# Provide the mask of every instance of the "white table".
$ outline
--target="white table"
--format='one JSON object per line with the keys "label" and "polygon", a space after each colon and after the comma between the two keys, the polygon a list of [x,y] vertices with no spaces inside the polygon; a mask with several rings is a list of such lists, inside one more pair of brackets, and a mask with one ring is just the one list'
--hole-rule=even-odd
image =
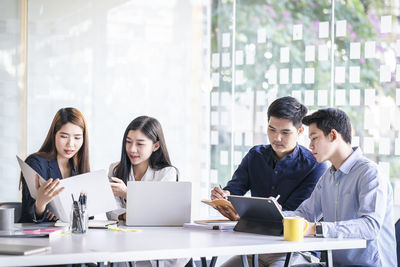
{"label": "white table", "polygon": [[299,251],[328,250],[362,248],[366,247],[366,241],[359,239],[341,239],[305,238],[303,242],[290,242],[284,241],[282,236],[269,236],[236,232],[223,232],[216,230],[190,229],[178,227],[143,227],[141,232],[119,232],[115,231],[90,229],[86,234],[75,234],[58,237],[52,240],[40,238],[27,239],[17,238],[0,238],[0,243],[15,244],[25,244],[50,245],[52,250],[44,254],[38,254],[26,256],[14,256],[0,255],[0,266],[13,266],[63,264],[68,264],[90,262],[114,262],[195,257],[204,257],[228,255],[240,255],[272,253],[283,253]]}

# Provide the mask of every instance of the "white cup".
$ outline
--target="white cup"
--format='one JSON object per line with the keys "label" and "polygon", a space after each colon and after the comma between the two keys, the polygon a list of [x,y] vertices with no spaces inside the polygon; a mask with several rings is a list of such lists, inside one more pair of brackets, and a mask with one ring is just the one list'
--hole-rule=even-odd
{"label": "white cup", "polygon": [[14,226],[14,208],[0,208],[0,231],[9,231],[13,230]]}

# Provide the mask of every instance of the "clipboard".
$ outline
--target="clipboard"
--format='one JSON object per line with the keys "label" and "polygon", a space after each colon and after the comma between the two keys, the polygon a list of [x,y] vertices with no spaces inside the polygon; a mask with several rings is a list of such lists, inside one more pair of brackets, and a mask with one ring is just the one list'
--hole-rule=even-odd
{"label": "clipboard", "polygon": [[235,231],[252,233],[278,236],[283,234],[283,225],[282,221],[284,217],[282,212],[277,205],[276,200],[258,197],[251,197],[230,195],[228,199],[232,204],[238,213],[240,218],[234,229]]}

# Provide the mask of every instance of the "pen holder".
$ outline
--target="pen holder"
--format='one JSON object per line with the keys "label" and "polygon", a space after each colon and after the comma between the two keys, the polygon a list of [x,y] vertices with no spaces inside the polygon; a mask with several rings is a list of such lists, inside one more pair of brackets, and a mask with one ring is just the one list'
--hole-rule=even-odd
{"label": "pen holder", "polygon": [[73,233],[78,233],[82,234],[87,232],[88,226],[88,216],[87,209],[78,204],[74,204],[72,205],[71,216],[70,225],[72,234]]}

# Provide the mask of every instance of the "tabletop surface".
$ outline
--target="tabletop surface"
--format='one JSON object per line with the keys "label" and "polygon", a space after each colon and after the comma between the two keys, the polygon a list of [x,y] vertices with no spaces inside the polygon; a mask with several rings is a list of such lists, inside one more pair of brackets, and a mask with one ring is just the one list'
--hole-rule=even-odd
{"label": "tabletop surface", "polygon": [[198,229],[191,229],[179,227],[140,227],[140,232],[120,232],[111,230],[91,229],[85,234],[73,234],[51,238],[0,238],[0,244],[23,244],[46,245],[50,246],[51,250],[45,253],[26,256],[14,256],[0,255],[0,266],[17,266],[49,264],[66,264],[90,262],[110,262],[194,257],[251,254],[274,253],[300,251],[362,248],[366,246],[366,241],[361,239],[337,239],[308,237],[300,242],[283,241],[283,236],[270,236],[229,231]]}

